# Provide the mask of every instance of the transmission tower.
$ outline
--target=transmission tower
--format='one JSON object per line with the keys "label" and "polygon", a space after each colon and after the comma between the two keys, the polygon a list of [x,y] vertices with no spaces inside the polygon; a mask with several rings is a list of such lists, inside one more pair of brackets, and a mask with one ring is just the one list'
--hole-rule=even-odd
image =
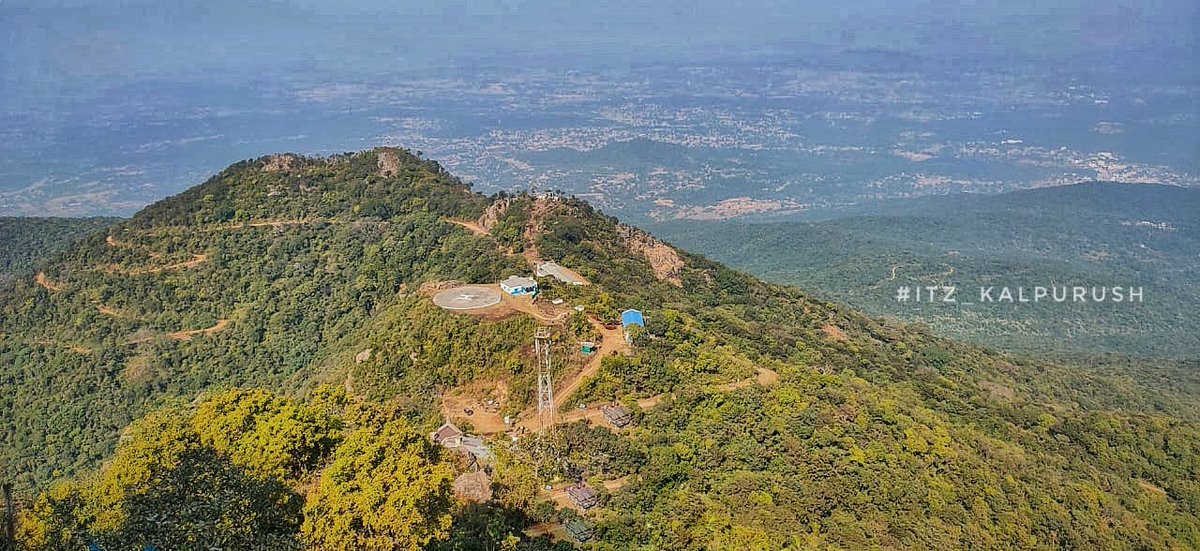
{"label": "transmission tower", "polygon": [[551,332],[549,327],[539,327],[535,333],[535,348],[538,364],[538,410],[539,422],[543,430],[553,426],[555,413],[552,380]]}

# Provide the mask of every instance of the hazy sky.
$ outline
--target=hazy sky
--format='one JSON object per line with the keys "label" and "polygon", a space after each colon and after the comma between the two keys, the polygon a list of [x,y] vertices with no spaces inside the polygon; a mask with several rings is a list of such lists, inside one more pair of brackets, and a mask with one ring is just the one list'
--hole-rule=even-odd
{"label": "hazy sky", "polygon": [[461,65],[481,62],[520,63],[527,57],[626,62],[685,56],[750,53],[816,43],[842,48],[889,48],[931,55],[1019,53],[1046,56],[1152,48],[1194,58],[1198,4],[1195,0],[1128,1],[1112,0],[1003,0],[953,1],[867,0],[804,2],[713,0],[669,0],[602,2],[591,0],[522,0],[465,2],[452,0],[323,2],[314,0],[259,2],[215,0],[193,2],[0,0],[0,70],[6,83],[43,81],[80,76],[192,75],[213,69],[241,71],[324,69],[339,71],[378,71],[404,67]]}

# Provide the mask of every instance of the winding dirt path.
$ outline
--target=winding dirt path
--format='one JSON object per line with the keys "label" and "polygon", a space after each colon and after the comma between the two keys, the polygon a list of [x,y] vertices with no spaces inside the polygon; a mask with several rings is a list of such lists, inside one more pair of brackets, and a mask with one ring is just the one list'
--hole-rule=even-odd
{"label": "winding dirt path", "polygon": [[126,269],[114,264],[97,269],[100,271],[111,274],[121,274],[133,276],[139,275],[154,274],[192,268],[196,267],[208,261],[209,258],[207,254],[194,254],[192,260],[177,263],[163,266]]}
{"label": "winding dirt path", "polygon": [[220,319],[211,327],[201,329],[173,332],[166,335],[173,340],[189,341],[194,337],[200,335],[208,336],[225,329],[229,324],[230,320],[226,319]]}
{"label": "winding dirt path", "polygon": [[457,225],[466,229],[479,236],[490,236],[490,234],[481,226],[477,223],[478,222],[451,218],[446,218],[444,221]]}
{"label": "winding dirt path", "polygon": [[[604,358],[618,354],[629,354],[630,348],[620,328],[612,329],[605,328],[603,324],[594,318],[588,319],[601,336],[600,349],[592,354],[581,370],[566,380],[557,382],[554,395],[554,407],[556,412],[571,398],[576,394],[584,381],[595,376],[600,369]],[[580,420],[587,420],[591,423],[603,423],[603,417],[598,407],[582,410],[575,410],[555,415],[556,424],[568,423]],[[516,425],[530,431],[539,431],[540,425],[535,404],[518,415],[521,420]]]}
{"label": "winding dirt path", "polygon": [[762,386],[769,386],[775,384],[779,378],[778,373],[768,368],[756,367],[757,373],[754,377],[730,383],[723,384],[716,387],[720,392],[728,392],[751,386],[755,384]]}
{"label": "winding dirt path", "polygon": [[35,283],[51,292],[60,292],[65,288],[63,285],[54,283],[48,279],[44,272],[38,272],[34,278]]}

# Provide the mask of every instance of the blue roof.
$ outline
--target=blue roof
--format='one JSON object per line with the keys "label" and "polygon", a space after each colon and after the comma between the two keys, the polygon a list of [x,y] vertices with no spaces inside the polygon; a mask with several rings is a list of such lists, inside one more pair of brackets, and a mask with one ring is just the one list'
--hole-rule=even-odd
{"label": "blue roof", "polygon": [[621,313],[621,321],[623,326],[627,327],[631,325],[637,325],[643,327],[645,326],[643,316],[641,312],[637,310],[629,309]]}

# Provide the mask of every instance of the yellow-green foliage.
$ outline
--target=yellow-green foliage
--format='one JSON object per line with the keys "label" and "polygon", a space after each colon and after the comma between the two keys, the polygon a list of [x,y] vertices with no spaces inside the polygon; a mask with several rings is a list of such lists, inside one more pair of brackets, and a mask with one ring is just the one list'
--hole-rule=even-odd
{"label": "yellow-green foliage", "polygon": [[318,487],[308,495],[304,510],[303,538],[315,549],[336,551],[382,551],[419,550],[432,541],[448,539],[452,519],[450,515],[452,470],[449,466],[435,463],[435,453],[427,439],[402,420],[390,420],[379,426],[367,426],[352,432],[333,455],[330,465],[322,473]]}
{"label": "yellow-green foliage", "polygon": [[[341,389],[320,388],[309,402],[300,402],[259,390],[233,390],[212,395],[190,408],[175,407],[157,411],[129,427],[113,459],[100,470],[79,480],[61,483],[39,497],[21,516],[18,536],[23,550],[77,549],[93,542],[110,551],[156,546],[160,549],[411,549],[448,536],[451,468],[439,462],[433,445],[390,410],[348,398]],[[311,484],[308,473],[324,470],[306,505],[298,489]]]}
{"label": "yellow-green foliage", "polygon": [[298,479],[317,466],[319,462],[336,444],[340,435],[337,430],[340,422],[326,413],[300,403],[277,396],[265,390],[235,390],[213,396],[199,405],[193,417],[192,427],[200,437],[201,442],[228,456],[232,461],[260,476],[286,480]]}
{"label": "yellow-green foliage", "polygon": [[191,426],[191,412],[172,408],[153,413],[131,427],[112,461],[98,472],[76,483],[65,483],[44,494],[21,518],[20,538],[25,549],[77,549],[93,542],[108,550],[137,549],[153,544],[161,549],[295,547],[294,534],[300,523],[300,498],[278,480],[261,477],[234,463],[229,457],[203,443]]}

